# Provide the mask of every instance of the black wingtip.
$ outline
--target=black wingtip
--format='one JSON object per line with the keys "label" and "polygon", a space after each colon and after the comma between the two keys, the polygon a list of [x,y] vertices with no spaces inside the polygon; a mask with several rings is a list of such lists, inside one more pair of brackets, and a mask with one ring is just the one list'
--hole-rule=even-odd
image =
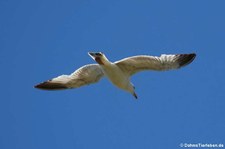
{"label": "black wingtip", "polygon": [[195,53],[192,53],[188,54],[181,54],[177,55],[178,57],[178,62],[180,67],[181,67],[185,66],[189,64],[195,59],[196,55]]}
{"label": "black wingtip", "polygon": [[57,90],[66,89],[68,88],[64,85],[60,83],[54,83],[50,81],[45,81],[45,82],[35,85],[34,88],[45,90]]}

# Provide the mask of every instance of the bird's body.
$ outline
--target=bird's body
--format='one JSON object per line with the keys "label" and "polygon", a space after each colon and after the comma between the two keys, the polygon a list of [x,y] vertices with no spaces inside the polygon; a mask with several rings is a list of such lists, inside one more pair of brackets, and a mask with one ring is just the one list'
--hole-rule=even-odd
{"label": "bird's body", "polygon": [[126,74],[125,75],[122,71],[118,66],[112,63],[110,65],[102,66],[105,76],[116,86],[122,89],[126,88],[126,87],[129,82],[129,78]]}
{"label": "bird's body", "polygon": [[85,85],[98,82],[105,75],[113,84],[119,88],[129,92],[136,98],[137,98],[133,84],[130,81],[130,76],[138,72],[146,70],[155,70],[160,71],[172,69],[177,69],[190,63],[194,60],[196,54],[188,54],[166,55],[162,55],[159,57],[142,55],[138,56],[129,57],[113,63],[108,60],[103,53],[99,52],[95,53],[89,51],[89,55],[99,64],[89,64],[84,66],[80,68],[70,75],[62,75],[58,77],[51,80],[46,81],[35,86],[36,88],[48,90],[56,90],[61,89],[76,88]]}

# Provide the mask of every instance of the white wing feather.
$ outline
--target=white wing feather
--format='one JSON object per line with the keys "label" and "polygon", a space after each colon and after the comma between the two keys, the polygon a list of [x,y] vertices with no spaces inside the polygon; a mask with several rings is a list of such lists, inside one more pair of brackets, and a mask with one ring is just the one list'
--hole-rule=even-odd
{"label": "white wing feather", "polygon": [[192,62],[194,59],[196,55],[194,54],[186,54],[168,55],[164,54],[159,57],[155,56],[150,56],[144,55],[136,56],[125,58],[119,61],[116,61],[115,64],[122,70],[129,75],[132,75],[140,71],[149,70],[154,70],[161,71],[173,69],[176,69],[186,65]]}
{"label": "white wing feather", "polygon": [[104,75],[104,74],[101,67],[97,64],[88,64],[90,65],[86,65],[78,69],[70,75],[62,75],[52,79],[39,84],[35,86],[37,88],[49,90],[54,90],[72,88],[77,88],[84,85],[88,85],[89,84],[98,82]]}

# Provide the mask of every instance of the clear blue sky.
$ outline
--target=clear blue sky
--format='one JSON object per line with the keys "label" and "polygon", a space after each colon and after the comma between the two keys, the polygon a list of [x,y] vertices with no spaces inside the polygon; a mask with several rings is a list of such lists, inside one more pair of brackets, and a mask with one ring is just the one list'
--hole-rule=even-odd
{"label": "clear blue sky", "polygon": [[[178,1],[123,0],[119,1],[95,0],[42,0],[38,1],[22,0],[0,0],[0,56],[1,78],[0,121],[0,149],[7,149],[138,149],[160,149],[179,148],[180,143],[225,143],[225,25],[225,1],[198,0]],[[193,63],[180,70],[163,72],[144,72],[134,76],[131,81],[135,84],[139,100],[135,100],[131,95],[116,88],[106,79],[102,79],[99,83],[72,90],[51,92],[34,89],[35,84],[62,74],[69,74],[79,67],[88,63],[96,63],[87,55],[87,51],[103,51],[112,62],[125,57],[141,54],[157,55],[175,53],[197,53],[197,57]]]}

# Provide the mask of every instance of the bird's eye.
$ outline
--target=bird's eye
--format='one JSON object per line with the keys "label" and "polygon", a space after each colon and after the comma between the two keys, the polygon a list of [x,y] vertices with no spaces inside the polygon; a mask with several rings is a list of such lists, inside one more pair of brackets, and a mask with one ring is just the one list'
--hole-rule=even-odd
{"label": "bird's eye", "polygon": [[96,53],[97,56],[101,56],[103,54],[99,53]]}

